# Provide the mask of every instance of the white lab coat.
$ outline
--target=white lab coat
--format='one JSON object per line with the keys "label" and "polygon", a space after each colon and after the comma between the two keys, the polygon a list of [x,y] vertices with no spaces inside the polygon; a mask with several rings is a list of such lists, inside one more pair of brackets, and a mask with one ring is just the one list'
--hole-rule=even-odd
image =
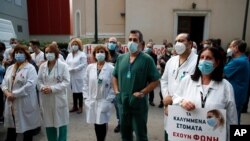
{"label": "white lab coat", "polygon": [[70,74],[70,78],[71,90],[73,93],[80,93],[82,92],[83,84],[83,77],[84,77],[87,65],[87,57],[85,53],[81,51],[79,51],[75,54],[74,58],[72,53],[69,53],[66,59],[66,63],[68,64]]}
{"label": "white lab coat", "polygon": [[[36,89],[37,79],[37,74],[35,69],[34,66],[29,63],[27,63],[27,64],[17,71],[14,83],[13,84],[12,91],[13,95],[17,98],[12,102],[9,102],[7,99],[5,103],[4,118],[4,126],[10,128],[16,128],[16,132],[18,133],[22,133],[29,130],[34,129],[40,126],[41,126],[41,118]],[[1,87],[4,92],[6,90],[11,91],[11,86],[13,79],[13,75],[14,65],[11,65],[7,70]],[[15,124],[12,116],[13,114],[15,117]],[[11,107],[14,109],[12,113]]]}
{"label": "white lab coat", "polygon": [[108,123],[109,120],[111,115],[112,106],[113,106],[112,102],[115,97],[114,92],[112,88],[112,73],[114,68],[112,64],[110,63],[105,62],[105,63],[99,75],[99,77],[97,77],[97,63],[89,64],[87,68],[85,78],[84,76],[84,81],[83,94],[87,96],[87,99],[85,100],[86,112],[86,117],[87,123],[91,123],[100,124]]}
{"label": "white lab coat", "polygon": [[[67,95],[67,86],[68,88],[70,82],[70,78],[69,71],[67,65],[58,59],[56,63],[50,73],[49,75],[48,70],[48,61],[44,62],[40,67],[38,74],[38,88],[40,93],[41,107],[43,115],[42,115],[45,127],[60,127],[69,123],[69,113]],[[41,92],[41,88],[45,87],[43,86],[50,86],[53,92],[49,94],[45,94]]]}
{"label": "white lab coat", "polygon": [[191,52],[186,61],[180,66],[179,65],[179,55],[172,57],[168,60],[167,64],[166,64],[164,72],[161,78],[161,88],[163,96],[164,97],[169,96],[167,95],[173,96],[173,94],[178,86],[182,78],[183,79],[186,75],[190,75],[194,73],[195,67],[197,60],[198,56],[193,52]]}
{"label": "white lab coat", "polygon": [[[195,64],[196,66],[198,56],[193,52],[191,50],[191,52],[186,61],[180,66],[179,65],[179,55],[172,57],[169,59],[165,67],[165,69],[160,81],[161,83],[161,89],[163,97],[164,98],[167,96],[173,96],[174,93],[177,89],[181,80],[186,76],[188,75],[192,75],[194,73],[195,69]],[[164,113],[164,128],[167,132],[167,117]]]}
{"label": "white lab coat", "polygon": [[226,114],[227,134],[229,135],[230,133],[229,126],[233,124],[237,125],[238,123],[236,106],[235,101],[233,88],[231,84],[226,80],[224,79],[219,83],[212,80],[209,85],[208,88],[209,91],[208,94],[203,92],[202,84],[201,81],[201,77],[197,82],[192,80],[190,76],[188,76],[183,79],[179,85],[179,87],[174,94],[173,99],[173,104],[179,104],[182,99],[185,99],[190,101],[194,103],[196,108],[201,108],[201,97],[200,92],[202,92],[205,98],[207,94],[207,96],[205,104],[205,108],[216,109],[224,109],[226,110]]}
{"label": "white lab coat", "polygon": [[34,60],[34,61],[38,67],[42,64],[40,63],[43,63],[45,59],[44,58],[44,52],[40,51],[39,54],[35,55],[37,54],[33,53],[31,55],[32,60]]}

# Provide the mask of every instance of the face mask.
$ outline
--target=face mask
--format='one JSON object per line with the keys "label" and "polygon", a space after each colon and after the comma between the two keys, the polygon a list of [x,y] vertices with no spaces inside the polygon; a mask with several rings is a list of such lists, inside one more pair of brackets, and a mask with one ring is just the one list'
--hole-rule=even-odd
{"label": "face mask", "polygon": [[135,53],[138,49],[138,44],[134,42],[128,42],[128,46],[127,44],[129,52],[131,53]]}
{"label": "face mask", "polygon": [[184,43],[178,42],[177,42],[174,47],[177,54],[180,55],[184,53],[186,49],[186,45]]}
{"label": "face mask", "polygon": [[46,53],[46,57],[48,61],[52,61],[55,60],[55,53]]}
{"label": "face mask", "polygon": [[215,127],[217,125],[217,121],[215,117],[211,117],[213,118],[208,118],[207,120],[207,124],[212,127]]}
{"label": "face mask", "polygon": [[28,49],[30,53],[34,52],[32,48],[33,47],[29,47]]}
{"label": "face mask", "polygon": [[18,45],[16,44],[11,44],[11,47],[14,48]]}
{"label": "face mask", "polygon": [[98,62],[101,62],[105,60],[105,53],[96,53],[96,58]]}
{"label": "face mask", "polygon": [[213,72],[214,68],[214,65],[212,61],[206,60],[200,60],[198,66],[198,67],[202,74],[207,75]]}
{"label": "face mask", "polygon": [[149,53],[147,54],[151,53],[152,49],[151,51],[151,48],[148,48],[148,47],[144,49],[145,53]]}
{"label": "face mask", "polygon": [[112,43],[108,43],[108,49],[111,50],[115,50],[116,46],[116,44]]}
{"label": "face mask", "polygon": [[15,60],[18,62],[23,62],[25,60],[25,56],[24,53],[16,53],[15,56]]}
{"label": "face mask", "polygon": [[78,51],[79,48],[78,45],[73,45],[72,48],[73,51]]}
{"label": "face mask", "polygon": [[232,56],[233,54],[233,50],[230,48],[228,48],[227,51],[227,56]]}

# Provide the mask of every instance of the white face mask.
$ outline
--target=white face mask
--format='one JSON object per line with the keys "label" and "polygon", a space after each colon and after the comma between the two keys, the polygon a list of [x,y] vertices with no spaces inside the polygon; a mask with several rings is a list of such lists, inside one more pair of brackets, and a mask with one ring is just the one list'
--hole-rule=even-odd
{"label": "white face mask", "polygon": [[230,48],[228,48],[227,51],[227,56],[232,56],[233,54],[233,50]]}
{"label": "white face mask", "polygon": [[72,48],[73,51],[78,51],[79,48],[78,45],[73,45]]}
{"label": "white face mask", "polygon": [[176,42],[176,43],[174,47],[175,50],[178,55],[180,55],[184,53],[186,49],[186,45],[185,44],[180,42]]}
{"label": "white face mask", "polygon": [[28,49],[30,53],[33,53],[34,52],[31,46],[28,48]]}
{"label": "white face mask", "polygon": [[16,44],[11,44],[11,47],[14,48],[18,45]]}
{"label": "white face mask", "polygon": [[48,61],[53,61],[55,58],[55,53],[46,53],[46,57]]}

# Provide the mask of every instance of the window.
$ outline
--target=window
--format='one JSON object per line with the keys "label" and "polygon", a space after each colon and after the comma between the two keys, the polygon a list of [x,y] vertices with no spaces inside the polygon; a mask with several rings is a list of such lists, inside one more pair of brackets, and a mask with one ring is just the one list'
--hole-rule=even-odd
{"label": "window", "polygon": [[17,25],[17,31],[19,32],[23,32],[22,26],[21,25]]}
{"label": "window", "polygon": [[19,6],[22,6],[22,0],[15,0],[15,4]]}

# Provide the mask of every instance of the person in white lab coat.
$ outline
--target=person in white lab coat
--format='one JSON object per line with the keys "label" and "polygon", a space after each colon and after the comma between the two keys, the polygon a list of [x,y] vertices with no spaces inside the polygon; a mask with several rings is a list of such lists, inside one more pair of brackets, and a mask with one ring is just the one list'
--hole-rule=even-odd
{"label": "person in white lab coat", "polygon": [[31,54],[32,59],[38,67],[39,68],[41,64],[45,61],[44,56],[44,52],[40,50],[40,42],[38,40],[34,39],[30,41],[29,44],[32,49],[34,53]]}
{"label": "person in white lab coat", "polygon": [[[229,127],[233,124],[238,124],[237,113],[235,101],[233,88],[231,84],[225,79],[223,79],[223,66],[224,68],[223,58],[220,53],[219,49],[212,47],[208,47],[201,50],[199,55],[194,74],[186,77],[180,82],[179,87],[174,94],[173,99],[173,104],[177,104],[189,111],[193,110],[196,108],[224,109],[226,110],[226,115],[227,133],[228,137],[227,140],[229,140],[229,136],[230,132]],[[215,120],[211,122],[216,122]]]}
{"label": "person in white lab coat", "polygon": [[31,58],[27,47],[21,45],[17,45],[14,49],[11,57],[15,59],[15,64],[11,65],[7,70],[1,87],[6,97],[4,115],[4,126],[8,128],[7,133],[6,141],[15,141],[18,133],[23,133],[23,141],[32,141],[35,133],[35,129],[41,126],[41,117],[38,102],[37,94],[36,90],[37,78],[37,74],[35,69],[33,65],[28,62]]}
{"label": "person in white lab coat", "polygon": [[111,58],[109,53],[105,46],[96,46],[93,52],[93,57],[96,62],[88,65],[84,79],[84,84],[83,91],[84,95],[87,95],[87,99],[85,100],[86,112],[86,117],[87,123],[94,124],[97,141],[104,141],[106,136],[107,130],[107,125],[111,115],[112,106],[112,102],[115,97],[114,92],[112,88],[112,73],[114,68],[112,64],[108,62]]}
{"label": "person in white lab coat", "polygon": [[[45,53],[47,61],[41,64],[38,74],[38,89],[40,93],[41,106],[44,124],[46,128],[47,137],[48,141],[67,141],[67,126],[69,123],[69,119],[67,95],[67,88],[70,82],[70,78],[69,71],[67,65],[59,59],[59,50],[55,44],[49,44],[45,49]],[[59,127],[59,132],[56,131]],[[58,132],[59,134],[57,137]]]}
{"label": "person in white lab coat", "polygon": [[197,55],[193,52],[191,51],[192,43],[191,38],[190,40],[190,35],[186,33],[180,33],[176,38],[176,43],[174,46],[175,51],[179,55],[170,58],[166,64],[163,74],[161,78],[161,89],[163,97],[164,109],[165,113],[164,118],[165,141],[168,141],[167,126],[167,117],[166,113],[168,104],[172,104],[172,97],[178,86],[180,82],[185,76],[189,74],[193,74],[194,70],[195,70],[195,66],[197,59]]}
{"label": "person in white lab coat", "polygon": [[76,110],[78,114],[82,113],[83,99],[82,91],[83,85],[83,81],[84,75],[86,71],[87,63],[87,57],[85,53],[83,52],[83,48],[81,40],[78,38],[74,38],[70,43],[70,45],[71,53],[69,53],[66,59],[66,63],[67,63],[69,67],[70,77],[71,90],[73,94],[73,108],[69,111],[71,112],[75,112]]}

